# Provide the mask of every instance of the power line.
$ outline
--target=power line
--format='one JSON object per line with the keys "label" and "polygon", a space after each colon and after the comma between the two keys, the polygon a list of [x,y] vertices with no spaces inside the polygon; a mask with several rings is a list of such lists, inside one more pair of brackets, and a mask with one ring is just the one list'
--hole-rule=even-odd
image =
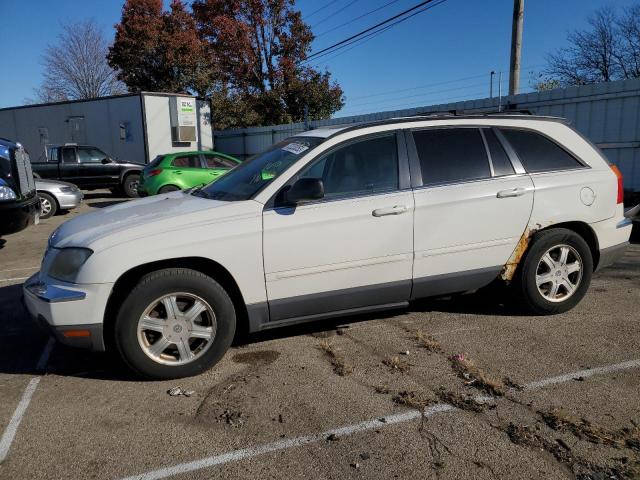
{"label": "power line", "polygon": [[315,10],[305,17],[305,19],[307,19],[326,8],[337,2],[339,0],[334,0],[330,1],[326,4]]}
{"label": "power line", "polygon": [[[429,9],[439,5],[447,1],[448,0],[439,0],[435,3],[421,7],[421,9],[382,28],[368,33],[360,38],[355,39],[352,37],[339,43],[343,44],[331,50],[321,53],[322,51],[312,55],[301,63],[311,62],[309,61],[316,62],[318,58],[321,58],[327,55],[329,55],[350,45],[355,44],[360,41],[368,38],[371,39],[385,32],[394,26],[407,20]],[[334,58],[355,47],[351,48],[329,58]],[[318,57],[314,60],[309,60],[316,55]],[[358,45],[361,45],[369,40],[365,40]],[[428,0],[428,4],[435,0]],[[328,50],[333,47],[329,47],[323,50]],[[359,36],[364,32],[360,32]]]}
{"label": "power line", "polygon": [[359,0],[352,0],[351,2],[327,16],[313,25],[312,24],[312,28],[313,28],[323,23],[348,8]]}
{"label": "power line", "polygon": [[[412,7],[377,24],[359,32],[343,40],[312,54],[306,59],[307,61],[320,55],[343,45],[348,42],[352,41],[357,38],[395,20],[428,4],[433,2],[435,0],[424,0],[424,1]],[[411,17],[405,17],[402,21],[403,21]]]}
{"label": "power line", "polygon": [[316,35],[315,34],[315,38],[318,38],[338,29],[344,26],[351,24],[356,21],[367,16],[385,8],[390,5],[398,2],[400,0],[393,0],[377,8],[353,18],[348,21],[334,27],[330,28],[330,29]]}

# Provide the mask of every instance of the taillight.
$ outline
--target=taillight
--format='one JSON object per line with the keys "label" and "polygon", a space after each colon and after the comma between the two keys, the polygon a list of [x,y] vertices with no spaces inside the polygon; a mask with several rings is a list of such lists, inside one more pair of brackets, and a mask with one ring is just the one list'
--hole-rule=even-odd
{"label": "taillight", "polygon": [[162,169],[153,169],[148,172],[147,176],[150,177],[158,175],[161,173],[162,173]]}
{"label": "taillight", "polygon": [[624,197],[623,176],[621,172],[616,165],[609,165],[617,178],[617,204],[623,203]]}

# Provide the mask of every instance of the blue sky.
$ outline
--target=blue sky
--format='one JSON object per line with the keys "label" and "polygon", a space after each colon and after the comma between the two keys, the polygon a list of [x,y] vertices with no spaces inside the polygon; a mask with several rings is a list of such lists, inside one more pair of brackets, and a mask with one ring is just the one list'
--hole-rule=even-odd
{"label": "blue sky", "polygon": [[[347,103],[341,114],[356,114],[488,96],[489,71],[508,71],[513,0],[448,0],[441,4],[344,53],[326,56],[314,63],[321,68],[327,68],[344,89]],[[119,0],[0,0],[0,18],[4,19],[0,35],[0,56],[4,68],[0,80],[0,107],[22,105],[41,81],[42,71],[40,57],[47,44],[55,42],[61,23],[91,17],[97,20],[109,37],[113,37],[113,25],[118,22],[123,1]],[[589,14],[603,5],[625,6],[638,2],[630,0],[525,0],[525,15],[522,64],[524,68],[521,83],[523,89],[530,88],[530,74],[544,67],[546,53],[565,45],[567,30],[584,27]],[[398,0],[377,12],[354,22],[350,20],[389,2],[391,0],[298,0],[297,4],[318,37],[314,43],[314,49],[319,50],[416,4],[419,0]],[[327,33],[323,33],[345,22],[350,23]],[[503,75],[505,90],[508,75]]]}

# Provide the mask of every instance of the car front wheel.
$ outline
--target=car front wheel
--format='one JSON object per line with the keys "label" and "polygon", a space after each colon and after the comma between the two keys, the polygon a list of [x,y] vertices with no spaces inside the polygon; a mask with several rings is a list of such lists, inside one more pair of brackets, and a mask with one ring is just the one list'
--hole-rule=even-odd
{"label": "car front wheel", "polygon": [[562,313],[571,309],[580,302],[588,290],[593,270],[593,258],[590,248],[582,237],[568,229],[557,228],[542,231],[534,235],[531,245],[523,261],[518,280],[520,291],[526,303],[534,313],[544,315]]}
{"label": "car front wheel", "polygon": [[233,302],[221,285],[211,278],[195,270],[174,268],[157,271],[143,277],[121,306],[115,325],[115,344],[125,363],[142,376],[157,379],[168,379],[192,376],[208,370],[220,360],[231,344],[235,332],[236,318]]}
{"label": "car front wheel", "polygon": [[40,216],[41,219],[47,219],[55,215],[57,210],[57,203],[54,197],[48,193],[42,192],[38,192],[38,196],[40,200],[41,211]]}

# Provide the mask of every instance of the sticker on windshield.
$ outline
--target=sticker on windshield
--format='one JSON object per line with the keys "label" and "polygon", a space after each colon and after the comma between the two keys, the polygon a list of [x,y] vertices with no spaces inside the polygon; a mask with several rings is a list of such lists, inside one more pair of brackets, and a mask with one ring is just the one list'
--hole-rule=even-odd
{"label": "sticker on windshield", "polygon": [[301,143],[294,142],[282,147],[282,150],[287,151],[296,155],[298,155],[304,152],[304,151],[308,150],[309,146]]}

